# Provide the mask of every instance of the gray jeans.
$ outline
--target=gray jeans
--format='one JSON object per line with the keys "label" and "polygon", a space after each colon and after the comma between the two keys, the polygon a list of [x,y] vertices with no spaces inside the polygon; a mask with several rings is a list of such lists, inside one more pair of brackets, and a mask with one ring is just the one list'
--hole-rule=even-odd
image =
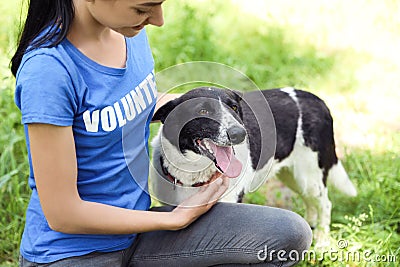
{"label": "gray jeans", "polygon": [[[30,262],[21,257],[20,262],[21,267],[45,266],[54,267],[78,267],[143,266],[181,266],[185,267],[208,266],[241,266],[246,265],[269,266],[291,266],[297,263],[303,251],[308,249],[312,240],[312,233],[309,226],[303,218],[296,214],[286,210],[262,206],[246,204],[217,203],[212,209],[185,229],[177,231],[158,231],[139,234],[131,247],[122,251],[106,253],[92,253],[84,256],[69,258],[46,264],[38,264]],[[171,211],[172,207],[152,208],[156,211]]]}

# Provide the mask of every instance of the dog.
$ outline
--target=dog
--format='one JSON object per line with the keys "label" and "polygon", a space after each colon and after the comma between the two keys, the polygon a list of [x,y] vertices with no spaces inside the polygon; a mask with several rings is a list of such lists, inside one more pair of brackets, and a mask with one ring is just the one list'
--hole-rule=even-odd
{"label": "dog", "polygon": [[155,197],[164,203],[176,205],[195,192],[202,186],[211,182],[222,173],[231,178],[229,189],[220,201],[233,202],[241,202],[244,194],[254,191],[270,177],[276,177],[303,199],[306,208],[305,217],[314,232],[314,238],[317,243],[326,242],[331,220],[331,203],[328,197],[327,185],[331,184],[345,194],[351,196],[356,196],[357,192],[336,154],[333,127],[333,120],[327,105],[314,94],[290,87],[247,92],[243,93],[215,87],[200,87],[190,91],[160,107],[153,116],[152,121],[161,121],[160,129],[152,141],[153,154],[150,184]]}

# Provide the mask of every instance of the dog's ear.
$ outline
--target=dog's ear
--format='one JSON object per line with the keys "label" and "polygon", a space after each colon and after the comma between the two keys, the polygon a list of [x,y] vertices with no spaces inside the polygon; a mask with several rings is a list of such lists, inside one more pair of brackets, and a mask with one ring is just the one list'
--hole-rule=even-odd
{"label": "dog's ear", "polygon": [[160,121],[164,124],[165,121],[169,114],[176,106],[176,100],[171,100],[162,106],[157,110],[153,116],[151,121],[153,122]]}
{"label": "dog's ear", "polygon": [[229,89],[230,90],[228,90],[231,95],[234,99],[236,99],[237,102],[240,102],[243,98],[243,93],[241,91]]}

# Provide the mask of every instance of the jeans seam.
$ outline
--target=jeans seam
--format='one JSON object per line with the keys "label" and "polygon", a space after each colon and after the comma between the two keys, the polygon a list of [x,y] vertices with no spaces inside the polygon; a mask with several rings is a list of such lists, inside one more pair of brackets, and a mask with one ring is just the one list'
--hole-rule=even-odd
{"label": "jeans seam", "polygon": [[256,252],[254,250],[250,250],[239,248],[225,248],[223,249],[218,249],[208,250],[189,252],[183,252],[171,254],[146,255],[146,256],[135,257],[135,255],[133,255],[132,260],[146,260],[144,261],[151,260],[173,259],[175,258],[187,258],[193,256],[200,256],[218,254],[237,252],[239,252],[247,254],[252,254]]}

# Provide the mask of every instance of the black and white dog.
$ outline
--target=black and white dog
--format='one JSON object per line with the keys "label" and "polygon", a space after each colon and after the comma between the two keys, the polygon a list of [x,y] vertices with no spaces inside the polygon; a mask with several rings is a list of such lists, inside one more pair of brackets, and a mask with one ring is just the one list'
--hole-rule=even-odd
{"label": "black and white dog", "polygon": [[322,100],[311,93],[291,88],[284,88],[241,93],[234,91],[212,87],[202,87],[194,89],[162,106],[153,116],[153,120],[162,122],[158,134],[152,141],[153,153],[153,168],[151,172],[151,187],[153,195],[161,201],[169,204],[176,205],[198,190],[199,186],[212,182],[221,172],[230,178],[230,188],[220,201],[240,202],[244,194],[256,190],[267,178],[276,176],[286,185],[301,196],[306,206],[305,218],[313,229],[317,243],[329,232],[331,209],[331,203],[328,197],[327,183],[331,184],[347,195],[356,196],[356,191],[336,154],[333,130],[333,122],[329,110]]}

